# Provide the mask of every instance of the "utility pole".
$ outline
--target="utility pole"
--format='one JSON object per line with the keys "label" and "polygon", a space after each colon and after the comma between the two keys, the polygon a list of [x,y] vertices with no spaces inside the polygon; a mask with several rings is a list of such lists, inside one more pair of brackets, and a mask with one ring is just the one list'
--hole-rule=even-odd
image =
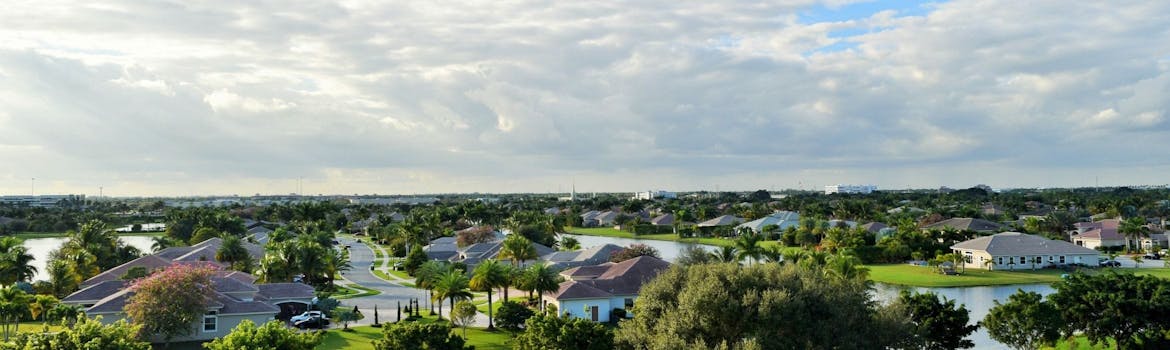
{"label": "utility pole", "polygon": [[32,179],[31,177],[30,188],[30,196],[36,197],[35,196],[35,177],[33,177]]}

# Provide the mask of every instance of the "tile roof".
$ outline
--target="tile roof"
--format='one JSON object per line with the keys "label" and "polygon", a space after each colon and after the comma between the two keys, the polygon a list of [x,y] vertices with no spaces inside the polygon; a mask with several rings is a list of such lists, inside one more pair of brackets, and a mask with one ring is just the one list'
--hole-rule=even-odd
{"label": "tile roof", "polygon": [[923,226],[924,229],[937,229],[952,228],[963,231],[992,232],[1002,230],[1006,228],[1004,225],[986,220],[974,218],[953,218]]}
{"label": "tile roof", "polygon": [[651,224],[661,226],[670,226],[674,224],[675,218],[673,214],[664,214],[656,217],[650,220]]}
{"label": "tile roof", "polygon": [[696,225],[702,227],[727,226],[738,224],[743,222],[744,220],[741,218],[730,215],[724,215],[702,222]]}
{"label": "tile roof", "polygon": [[[635,295],[644,283],[655,277],[663,271],[669,268],[670,263],[651,256],[642,256],[617,263],[608,263],[600,265],[581,267],[564,272],[571,276],[572,280],[563,283],[558,291],[550,294],[553,298],[561,300],[565,299],[596,298],[620,295]],[[574,285],[583,285],[590,288],[583,288]],[[597,277],[590,278],[593,274]]]}
{"label": "tile roof", "polygon": [[226,277],[211,277],[212,287],[215,291],[227,293],[248,292],[257,292],[259,289],[255,286],[251,284],[247,284],[235,279]]}
{"label": "tile roof", "polygon": [[120,279],[124,275],[132,268],[141,266],[146,268],[148,271],[153,270],[171,265],[172,261],[153,255],[147,255],[102,272],[81,283],[81,287],[87,287],[102,282],[116,280]]}
{"label": "tile roof", "polygon": [[73,293],[60,300],[61,302],[68,303],[80,303],[92,301],[98,301],[116,293],[121,290],[126,286],[127,282],[122,280],[110,280],[96,283]]}
{"label": "tile roof", "polygon": [[311,286],[301,283],[268,283],[266,284],[259,284],[255,286],[259,289],[259,294],[269,298],[276,299],[301,298],[312,298],[314,295],[314,290]]}

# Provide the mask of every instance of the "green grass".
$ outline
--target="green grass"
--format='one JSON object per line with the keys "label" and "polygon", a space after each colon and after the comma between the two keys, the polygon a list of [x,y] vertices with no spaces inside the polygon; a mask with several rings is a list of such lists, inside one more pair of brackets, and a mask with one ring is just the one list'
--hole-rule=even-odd
{"label": "green grass", "polygon": [[[949,276],[937,273],[934,268],[904,264],[891,264],[889,265],[869,265],[869,279],[875,282],[922,287],[957,287],[1047,283],[1052,283],[1060,280],[1065,271],[1049,269],[1004,271],[991,271],[969,268],[961,274]],[[1157,277],[1170,279],[1170,268],[1144,268],[1140,269],[1125,268],[1121,269],[1090,269],[1081,271],[1092,274],[1113,271],[1120,273],[1133,273],[1139,275],[1152,275]]]}
{"label": "green grass", "polygon": [[[341,331],[340,329],[333,329],[325,333],[321,343],[316,349],[372,350],[374,341],[382,338],[382,329],[369,326],[350,327],[352,332]],[[466,333],[467,345],[471,345],[478,349],[494,350],[499,349],[510,349],[510,334],[504,331],[487,331],[481,328],[469,327]],[[434,316],[425,316],[414,322],[422,322],[426,323],[439,322]],[[463,337],[463,328],[452,327],[452,333]]]}
{"label": "green grass", "polygon": [[[485,297],[483,300],[479,300],[474,303],[478,311],[486,315],[488,311],[488,303]],[[501,305],[501,296],[497,294],[493,294],[492,307],[493,314],[498,310]],[[518,303],[526,300],[528,298],[525,296],[520,296],[516,297],[510,297],[509,300],[513,301]]]}
{"label": "green grass", "polygon": [[1108,340],[1108,344],[1094,345],[1084,336],[1076,336],[1071,339],[1062,339],[1057,342],[1054,347],[1043,347],[1043,349],[1064,350],[1068,349],[1085,350],[1112,349],[1116,347],[1112,340]]}
{"label": "green grass", "polygon": [[381,294],[379,291],[356,284],[352,284],[345,286],[337,285],[338,293],[333,296],[336,299],[345,299],[369,296]]}
{"label": "green grass", "polygon": [[869,280],[882,283],[926,287],[954,287],[1044,283],[1052,283],[1060,280],[1060,276],[1066,272],[1058,270],[1014,271],[990,271],[979,269],[968,269],[961,274],[948,276],[938,273],[935,268],[923,266],[915,266],[907,264],[892,264],[888,265],[869,265]]}
{"label": "green grass", "polygon": [[[34,321],[30,322],[19,322],[19,333],[37,332],[41,332],[45,330],[45,323],[38,321]],[[50,322],[48,325],[48,332],[58,332],[64,329],[62,325]]]}
{"label": "green grass", "polygon": [[415,278],[408,275],[406,271],[400,271],[391,269],[389,272],[392,275],[399,278],[407,280],[412,280]]}

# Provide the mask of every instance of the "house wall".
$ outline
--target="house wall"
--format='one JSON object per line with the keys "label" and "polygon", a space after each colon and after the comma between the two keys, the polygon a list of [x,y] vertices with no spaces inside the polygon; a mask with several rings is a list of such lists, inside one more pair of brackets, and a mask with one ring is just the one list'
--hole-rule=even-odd
{"label": "house wall", "polygon": [[[178,342],[209,340],[225,336],[241,322],[246,319],[252,320],[255,324],[261,325],[275,318],[273,314],[252,314],[250,315],[221,315],[217,317],[218,322],[216,331],[212,332],[203,332],[203,318],[199,317],[196,323],[191,324],[192,333],[188,336],[181,336],[171,339],[171,343]],[[102,316],[101,323],[106,325],[114,323],[125,318],[125,313],[118,313],[114,314],[110,314],[92,315],[95,316]],[[155,343],[161,343],[166,340],[160,336],[152,337],[151,341]]]}
{"label": "house wall", "polygon": [[[985,251],[972,251],[959,249],[955,251],[966,256],[972,256],[971,262],[965,263],[965,267],[970,268],[994,270],[1032,270],[1034,265],[1030,262],[1037,256],[1041,258],[1041,262],[1035,264],[1035,268],[1039,269],[1050,265],[1079,263],[1094,266],[1098,263],[1098,253],[1084,254],[1048,255],[1024,255],[1024,263],[1020,262],[1020,256],[993,256]],[[996,262],[993,264],[985,264],[988,260]],[[1062,255],[1064,259],[1062,263],[1061,259]]]}
{"label": "house wall", "polygon": [[1092,238],[1086,238],[1084,239],[1075,239],[1073,243],[1086,248],[1092,249],[1096,249],[1103,246],[1109,247],[1118,246],[1126,246],[1126,240],[1103,240]]}
{"label": "house wall", "polygon": [[609,298],[604,299],[586,299],[564,300],[559,301],[555,300],[548,300],[548,302],[555,304],[559,314],[563,315],[567,313],[574,317],[583,318],[588,320],[592,319],[591,311],[587,312],[586,307],[598,306],[598,322],[609,322],[610,318],[610,314],[614,307]]}

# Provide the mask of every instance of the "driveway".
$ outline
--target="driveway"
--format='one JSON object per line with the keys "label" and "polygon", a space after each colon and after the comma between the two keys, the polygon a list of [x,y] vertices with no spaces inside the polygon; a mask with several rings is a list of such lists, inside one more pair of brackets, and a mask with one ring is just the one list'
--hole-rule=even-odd
{"label": "driveway", "polygon": [[337,238],[342,245],[350,245],[350,261],[353,268],[343,274],[344,278],[354,283],[380,291],[379,295],[361,297],[341,300],[343,305],[350,307],[357,306],[367,318],[357,323],[364,324],[373,322],[373,308],[377,304],[381,321],[395,321],[396,309],[399,302],[404,306],[408,305],[410,299],[417,298],[422,306],[429,305],[425,291],[413,288],[406,287],[388,282],[376,276],[369,270],[375,258],[372,248],[348,238]]}

